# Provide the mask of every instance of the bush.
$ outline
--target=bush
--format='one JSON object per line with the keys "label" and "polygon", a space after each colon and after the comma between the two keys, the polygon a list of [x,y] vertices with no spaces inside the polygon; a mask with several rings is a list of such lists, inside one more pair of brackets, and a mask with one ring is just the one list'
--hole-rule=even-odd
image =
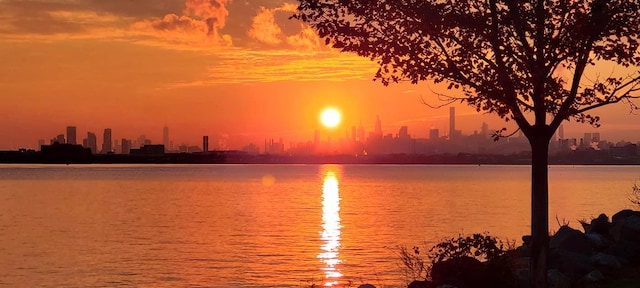
{"label": "bush", "polygon": [[435,264],[453,259],[457,259],[465,257],[470,257],[486,264],[493,269],[501,270],[501,272],[507,272],[509,265],[509,260],[506,256],[506,252],[510,249],[514,248],[515,243],[504,242],[486,233],[478,233],[467,236],[460,235],[456,238],[447,239],[431,247],[425,255],[422,255],[419,247],[414,247],[410,249],[406,247],[399,247],[399,254],[405,276],[408,281],[419,280],[431,280],[431,272]]}

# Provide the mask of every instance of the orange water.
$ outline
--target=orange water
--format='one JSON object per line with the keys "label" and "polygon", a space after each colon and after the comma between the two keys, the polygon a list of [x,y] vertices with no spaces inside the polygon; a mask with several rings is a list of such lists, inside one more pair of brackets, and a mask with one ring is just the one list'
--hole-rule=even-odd
{"label": "orange water", "polygon": [[[0,167],[0,287],[308,287],[312,284],[339,287],[369,283],[382,287],[401,287],[407,280],[398,265],[397,246],[429,246],[444,238],[463,233],[490,231],[492,235],[519,241],[529,228],[529,166],[266,165],[82,165],[78,166],[6,165]],[[550,171],[551,229],[557,229],[555,216],[577,228],[577,220],[632,207],[628,199],[634,181],[640,179],[640,166],[551,166]]]}

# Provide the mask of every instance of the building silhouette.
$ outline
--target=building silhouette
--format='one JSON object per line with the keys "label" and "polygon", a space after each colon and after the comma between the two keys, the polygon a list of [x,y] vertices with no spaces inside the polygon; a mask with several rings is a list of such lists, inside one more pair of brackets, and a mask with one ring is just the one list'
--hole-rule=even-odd
{"label": "building silhouette", "polygon": [[64,134],[60,134],[50,140],[50,144],[58,143],[59,144],[64,144],[66,143]]}
{"label": "building silhouette", "polygon": [[374,133],[378,136],[382,136],[383,134],[381,126],[381,120],[379,116],[377,116],[375,123]]}
{"label": "building silhouette", "polygon": [[131,147],[132,145],[132,141],[125,138],[122,138],[121,141],[121,154],[130,154]]}
{"label": "building silhouette", "polygon": [[112,152],[112,131],[110,128],[106,128],[104,131],[103,136],[103,142],[102,149],[101,153],[104,154],[111,152]]}
{"label": "building silhouette", "polygon": [[74,126],[67,126],[66,129],[67,139],[67,143],[70,144],[76,145],[77,144],[76,133],[76,127]]}
{"label": "building silhouette", "polygon": [[209,136],[203,136],[203,147],[202,149],[204,153],[208,152],[209,150]]}
{"label": "building silhouette", "polygon": [[455,133],[455,107],[450,107],[449,128],[449,138],[451,141],[454,137]]}
{"label": "building silhouette", "polygon": [[429,140],[433,141],[437,141],[438,140],[440,136],[439,135],[439,129],[435,128],[429,130]]}
{"label": "building silhouette", "polygon": [[86,148],[90,149],[92,154],[96,154],[98,153],[97,146],[97,138],[95,134],[91,132],[87,132],[87,138],[83,140],[83,147]]}
{"label": "building silhouette", "polygon": [[357,129],[357,141],[361,142],[365,142],[365,132],[364,127],[362,121],[360,121],[360,123]]}
{"label": "building silhouette", "polygon": [[170,148],[169,131],[169,129],[166,125],[163,129],[163,143],[166,149]]}

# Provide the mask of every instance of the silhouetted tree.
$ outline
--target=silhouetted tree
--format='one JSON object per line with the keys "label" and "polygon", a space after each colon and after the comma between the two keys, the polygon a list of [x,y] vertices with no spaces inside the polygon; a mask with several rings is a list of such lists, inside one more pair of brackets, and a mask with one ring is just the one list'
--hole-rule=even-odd
{"label": "silhouetted tree", "polygon": [[598,127],[599,117],[589,114],[591,109],[618,102],[626,102],[633,109],[638,109],[630,100],[639,96],[640,82],[639,64],[640,0],[376,0],[299,0],[298,12],[292,17],[308,23],[333,47],[377,61],[380,67],[374,78],[386,85],[400,81],[447,83],[449,89],[459,90],[463,96],[446,96],[450,103],[457,101],[465,102],[480,111],[494,113],[508,121],[513,119],[528,139],[532,150],[532,252],[531,263],[533,287],[546,287],[546,278],[549,230],[548,223],[548,146],[553,134],[563,121],[571,119]]}

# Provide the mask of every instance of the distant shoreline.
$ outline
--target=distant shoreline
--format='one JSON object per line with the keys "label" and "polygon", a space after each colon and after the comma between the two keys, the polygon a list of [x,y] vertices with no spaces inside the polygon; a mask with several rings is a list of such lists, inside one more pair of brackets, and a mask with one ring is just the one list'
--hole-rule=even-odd
{"label": "distant shoreline", "polygon": [[[409,154],[366,155],[283,155],[263,154],[255,155],[237,151],[216,151],[196,153],[165,153],[153,155],[97,154],[49,154],[36,151],[0,151],[0,163],[12,164],[385,164],[408,165],[513,165],[530,165],[530,153],[525,153],[506,155],[492,155],[463,153],[430,155]],[[640,165],[640,157],[617,158],[599,154],[589,155],[582,153],[568,153],[560,155],[552,155],[549,159],[549,165]]]}

